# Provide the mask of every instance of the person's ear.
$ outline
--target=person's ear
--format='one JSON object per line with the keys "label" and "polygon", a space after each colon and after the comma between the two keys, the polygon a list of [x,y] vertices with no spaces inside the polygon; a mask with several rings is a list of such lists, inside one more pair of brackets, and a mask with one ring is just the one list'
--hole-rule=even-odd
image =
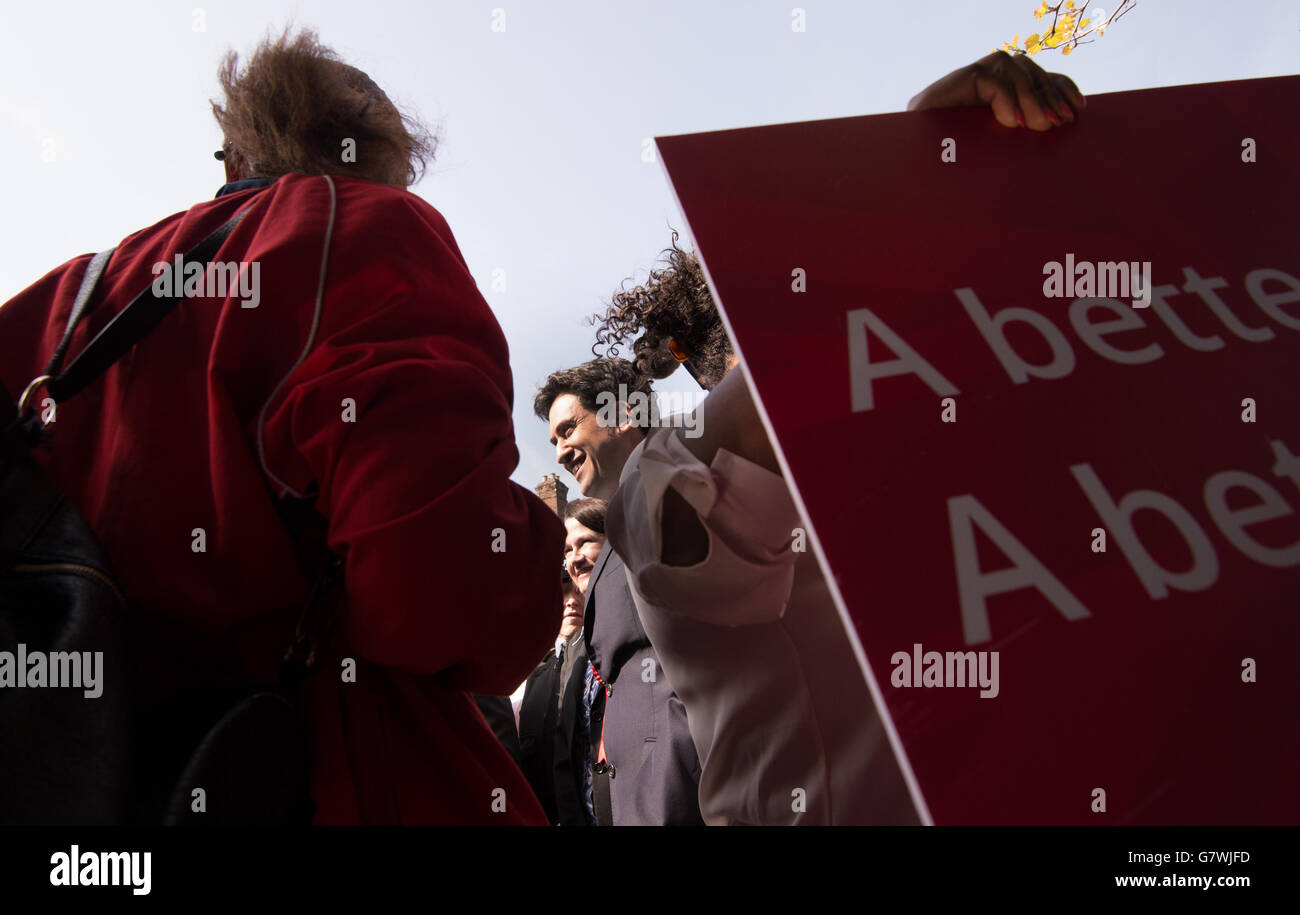
{"label": "person's ear", "polygon": [[632,409],[629,404],[625,403],[621,406],[623,422],[619,426],[617,430],[619,434],[624,434],[631,430],[638,428],[637,424],[632,417]]}

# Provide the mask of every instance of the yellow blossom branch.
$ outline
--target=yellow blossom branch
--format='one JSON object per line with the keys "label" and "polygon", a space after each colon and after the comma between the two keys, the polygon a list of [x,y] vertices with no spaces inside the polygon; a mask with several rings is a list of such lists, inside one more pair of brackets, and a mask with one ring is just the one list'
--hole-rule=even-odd
{"label": "yellow blossom branch", "polygon": [[1136,6],[1136,0],[1121,0],[1118,9],[1108,17],[1101,9],[1091,18],[1083,17],[1092,0],[1086,0],[1076,9],[1076,0],[1058,0],[1053,5],[1044,0],[1033,13],[1036,20],[1041,20],[1050,13],[1052,17],[1051,26],[1046,32],[1032,34],[1027,37],[1022,48],[1019,43],[1020,36],[1016,35],[1011,42],[1004,43],[1000,49],[1009,53],[1026,53],[1032,56],[1042,50],[1060,49],[1063,55],[1068,55],[1080,44],[1091,43],[1095,38],[1084,41],[1087,36],[1100,37],[1110,25]]}

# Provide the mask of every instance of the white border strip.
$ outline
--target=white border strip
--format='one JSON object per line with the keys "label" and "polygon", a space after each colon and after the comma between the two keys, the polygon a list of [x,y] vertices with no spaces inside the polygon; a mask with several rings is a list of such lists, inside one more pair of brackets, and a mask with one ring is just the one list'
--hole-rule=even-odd
{"label": "white border strip", "polygon": [[801,516],[808,529],[814,552],[857,659],[866,678],[870,691],[922,823],[927,826],[934,825],[931,814],[866,655],[823,550],[784,453],[758,392],[716,286],[709,273],[706,259],[690,228],[689,220],[669,173],[656,137],[657,157],[699,257],[706,280],[730,339],[735,349],[751,395]]}

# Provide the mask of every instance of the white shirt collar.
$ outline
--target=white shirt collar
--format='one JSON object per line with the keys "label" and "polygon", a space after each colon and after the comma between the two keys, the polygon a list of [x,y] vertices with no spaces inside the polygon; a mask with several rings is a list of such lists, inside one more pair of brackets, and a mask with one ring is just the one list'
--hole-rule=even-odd
{"label": "white shirt collar", "polygon": [[576,645],[583,635],[583,628],[580,628],[573,637],[566,643],[562,638],[557,636],[554,647],[557,658],[562,657],[564,648]]}

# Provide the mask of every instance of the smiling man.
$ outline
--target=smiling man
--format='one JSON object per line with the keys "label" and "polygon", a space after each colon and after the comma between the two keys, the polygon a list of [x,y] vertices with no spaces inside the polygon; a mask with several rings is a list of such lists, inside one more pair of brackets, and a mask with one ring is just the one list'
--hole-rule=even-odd
{"label": "smiling man", "polygon": [[[613,358],[599,358],[570,369],[551,374],[534,400],[535,413],[550,424],[550,443],[556,447],[556,459],[577,481],[584,496],[606,499],[617,489],[619,476],[628,456],[642,440],[648,430],[633,423],[627,400],[633,396],[649,397],[651,390],[649,380],[638,375],[631,362]],[[600,403],[620,391],[624,396],[617,402],[614,414],[623,421],[616,425],[606,419],[611,410],[601,410]]]}
{"label": "smiling man", "polygon": [[[688,729],[685,710],[662,671],[659,660],[641,624],[629,590],[623,562],[607,543],[601,548],[590,571],[584,567],[589,558],[575,558],[580,549],[572,528],[566,546],[570,575],[586,575],[583,638],[595,676],[605,693],[603,721],[592,720],[592,756],[596,761],[593,787],[597,822],[602,825],[703,825],[698,806],[699,761]],[[557,461],[576,478],[585,497],[608,499],[617,489],[620,475],[630,454],[643,440],[649,429],[638,426],[627,402],[635,392],[649,397],[651,385],[626,359],[600,358],[549,376],[534,400],[535,415],[548,422]],[[611,391],[617,398],[617,425],[597,417],[602,393],[607,400]]]}

